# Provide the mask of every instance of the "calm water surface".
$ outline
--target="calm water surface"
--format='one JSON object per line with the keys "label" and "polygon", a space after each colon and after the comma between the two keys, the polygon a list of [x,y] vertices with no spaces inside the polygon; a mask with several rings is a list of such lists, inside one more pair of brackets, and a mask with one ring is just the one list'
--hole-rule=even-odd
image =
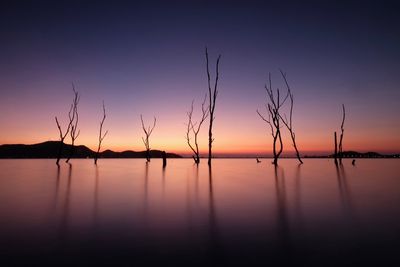
{"label": "calm water surface", "polygon": [[276,170],[267,158],[258,165],[254,159],[215,159],[211,171],[204,161],[198,168],[191,159],[172,159],[164,170],[160,159],[154,159],[147,165],[143,159],[100,159],[98,167],[90,160],[73,159],[71,165],[63,164],[57,169],[54,160],[0,160],[0,265],[106,265],[145,266],[150,264],[181,266],[285,265],[302,266],[332,266],[399,265],[400,245],[400,159],[358,159],[355,166],[345,159],[343,166],[336,168],[332,161],[327,159],[307,159],[301,167],[293,159],[283,159]]}

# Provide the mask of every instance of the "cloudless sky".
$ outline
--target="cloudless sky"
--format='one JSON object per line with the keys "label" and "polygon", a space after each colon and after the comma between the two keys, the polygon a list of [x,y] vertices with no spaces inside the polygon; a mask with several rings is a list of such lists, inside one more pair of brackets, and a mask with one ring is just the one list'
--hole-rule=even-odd
{"label": "cloudless sky", "polygon": [[[285,71],[295,97],[294,124],[299,148],[309,154],[332,151],[333,132],[340,129],[342,102],[346,107],[344,150],[375,151],[389,153],[400,151],[400,89],[400,19],[394,2],[380,1],[341,2],[333,1],[298,2],[264,1],[193,1],[65,1],[3,1],[0,5],[0,144],[13,143],[36,143],[59,138],[54,116],[58,116],[65,128],[69,106],[73,96],[71,86],[72,81],[81,95],[79,107],[81,135],[76,142],[95,149],[103,99],[108,113],[104,127],[110,131],[104,142],[104,149],[123,150],[143,150],[140,113],[148,124],[157,116],[157,124],[151,139],[151,148],[184,154],[189,152],[185,139],[186,112],[195,98],[195,119],[199,115],[200,104],[207,90],[204,48],[209,48],[211,73],[214,78],[215,60],[221,53],[219,93],[216,108],[214,149],[218,154],[270,154],[272,141],[269,128],[256,114],[256,109],[264,110],[266,99],[264,86],[270,71],[274,87],[284,88],[278,69]],[[201,151],[206,152],[208,124],[204,124],[200,137]],[[293,151],[289,140],[285,132],[285,152]]]}

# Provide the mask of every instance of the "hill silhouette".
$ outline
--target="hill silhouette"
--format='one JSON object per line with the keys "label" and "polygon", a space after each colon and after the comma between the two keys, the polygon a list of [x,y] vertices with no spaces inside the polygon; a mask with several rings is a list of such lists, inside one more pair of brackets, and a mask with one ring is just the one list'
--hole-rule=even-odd
{"label": "hill silhouette", "polygon": [[[12,144],[0,145],[0,158],[57,158],[58,151],[60,143],[59,141],[49,141],[45,142],[31,145],[19,144]],[[111,150],[106,150],[100,153],[100,158],[146,158],[146,151],[131,151],[115,152]],[[93,158],[96,153],[84,145],[74,146],[74,153],[73,158]],[[72,145],[65,144],[62,153],[62,158],[66,158],[68,155]],[[150,154],[152,158],[162,158],[162,151],[156,150],[151,150]],[[171,153],[167,153],[167,158],[181,158],[181,156],[177,154]]]}

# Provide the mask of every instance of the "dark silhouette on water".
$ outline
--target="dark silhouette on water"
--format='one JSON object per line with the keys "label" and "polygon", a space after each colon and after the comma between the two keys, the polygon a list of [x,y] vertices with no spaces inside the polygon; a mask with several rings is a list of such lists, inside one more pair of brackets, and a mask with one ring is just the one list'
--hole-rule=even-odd
{"label": "dark silhouette on water", "polygon": [[206,64],[207,74],[208,84],[209,106],[208,108],[209,112],[209,118],[208,145],[208,165],[211,166],[212,156],[212,144],[214,140],[212,131],[213,125],[215,119],[214,115],[217,95],[218,95],[218,91],[217,86],[218,88],[219,72],[219,63],[221,56],[220,54],[218,57],[216,63],[216,73],[214,85],[214,87],[212,90],[211,86],[209,66],[209,62],[207,46],[205,50],[206,60]]}
{"label": "dark silhouette on water", "polygon": [[163,164],[163,168],[165,168],[167,164],[167,159],[166,152],[164,151],[162,151],[162,156]]}
{"label": "dark silhouette on water", "polygon": [[257,163],[261,163],[261,162],[257,156],[256,161]]}
{"label": "dark silhouette on water", "polygon": [[354,166],[356,161],[354,158],[352,161],[352,165]]}
{"label": "dark silhouette on water", "polygon": [[[276,97],[272,88],[271,73],[269,73],[269,85],[266,84],[265,87],[267,94],[267,103],[266,107],[268,118],[267,118],[258,111],[258,109],[256,110],[259,117],[269,125],[271,129],[271,134],[273,138],[273,158],[274,156],[273,164],[278,166],[278,160],[283,150],[283,144],[281,134],[281,123],[280,125],[281,119],[280,110],[283,105],[286,101],[289,96],[289,90],[286,95],[282,101],[280,97],[280,91],[278,87],[276,90]],[[279,149],[277,149],[277,142],[279,142]]]}
{"label": "dark silhouette on water", "polygon": [[337,134],[335,130],[334,135],[334,145],[335,143],[334,152],[334,160],[335,164],[339,164],[338,163],[337,159],[339,158],[339,163],[342,164],[343,152],[343,139],[344,131],[345,113],[345,108],[344,104],[342,104],[343,116],[342,115],[341,130],[341,136],[340,134],[339,144],[337,144]]}
{"label": "dark silhouette on water", "polygon": [[150,126],[146,127],[143,121],[142,115],[140,115],[142,127],[145,134],[145,135],[144,139],[142,136],[142,140],[145,146],[146,150],[146,161],[149,162],[150,162],[150,139],[149,141],[150,136],[154,129],[156,125],[156,117],[154,117],[154,120],[153,125],[151,128]]}
{"label": "dark silhouette on water", "polygon": [[292,123],[293,112],[293,108],[294,98],[288,83],[287,80],[286,75],[281,69],[280,71],[286,85],[288,91],[290,102],[290,106],[289,119],[287,119],[285,114],[284,118],[278,113],[282,121],[288,130],[290,134],[292,141],[294,149],[295,147],[296,156],[301,165],[303,162],[300,156],[299,150],[298,150],[296,142],[296,138]]}
{"label": "dark silhouette on water", "polygon": [[97,165],[97,161],[98,159],[101,146],[102,142],[106,136],[108,132],[108,129],[104,134],[102,133],[103,129],[103,125],[106,118],[106,114],[104,100],[103,103],[103,116],[101,121],[100,122],[99,134],[98,141],[98,147],[95,155],[94,160],[95,165]]}
{"label": "dark silhouette on water", "polygon": [[58,152],[57,157],[56,164],[59,165],[59,162],[62,155],[64,145],[64,141],[70,130],[75,120],[75,111],[79,101],[79,97],[78,93],[73,86],[74,97],[68,114],[69,120],[65,132],[62,131],[60,124],[58,120],[57,116],[55,116],[55,119],[59,133],[60,140]]}
{"label": "dark silhouette on water", "polygon": [[[208,117],[209,113],[209,107],[206,108],[205,105],[207,94],[206,94],[203,102],[201,107],[202,111],[202,115],[201,118],[198,123],[193,121],[192,119],[193,113],[194,100],[193,100],[191,105],[191,109],[188,113],[187,111],[188,121],[186,133],[186,137],[187,143],[190,148],[193,152],[194,153],[193,158],[196,164],[200,164],[200,156],[198,142],[198,134],[200,131],[202,125],[206,118]],[[190,141],[190,133],[192,132],[194,139],[194,148]]]}
{"label": "dark silhouette on water", "polygon": [[75,89],[74,84],[72,84],[74,93],[76,95],[76,99],[74,99],[73,110],[73,114],[75,117],[76,118],[72,118],[70,112],[69,115],[69,119],[73,121],[74,119],[74,122],[72,123],[70,132],[71,142],[70,152],[68,157],[66,161],[66,163],[70,163],[69,162],[74,153],[75,147],[75,141],[78,137],[80,133],[80,130],[78,130],[78,124],[79,120],[78,111],[78,106],[80,98],[79,94],[78,93]]}

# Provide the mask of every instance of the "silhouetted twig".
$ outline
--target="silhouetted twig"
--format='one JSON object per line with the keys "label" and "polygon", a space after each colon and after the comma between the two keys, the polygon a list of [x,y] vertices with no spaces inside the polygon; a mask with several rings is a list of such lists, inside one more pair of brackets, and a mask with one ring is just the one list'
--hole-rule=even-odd
{"label": "silhouetted twig", "polygon": [[95,165],[97,165],[97,162],[99,155],[102,142],[106,136],[108,132],[108,129],[104,134],[102,133],[103,129],[103,125],[106,118],[106,113],[104,101],[103,102],[103,116],[101,121],[100,122],[99,134],[98,141],[98,147],[95,155],[94,160]]}
{"label": "silhouetted twig", "polygon": [[[205,105],[207,94],[206,94],[201,107],[202,109],[202,115],[200,120],[198,123],[193,121],[192,119],[193,113],[194,99],[192,102],[191,109],[188,113],[187,111],[188,121],[186,135],[187,144],[193,152],[194,153],[193,157],[196,164],[200,164],[200,158],[198,142],[198,134],[200,130],[203,123],[208,116],[209,114],[209,107],[206,108]],[[191,142],[191,138],[190,137],[192,131],[194,138],[194,148]]]}
{"label": "silhouetted twig", "polygon": [[[276,165],[278,164],[278,160],[283,150],[283,144],[281,134],[281,127],[280,123],[281,119],[280,113],[280,109],[286,101],[289,96],[289,89],[286,94],[286,95],[282,101],[281,101],[279,88],[276,89],[276,97],[274,94],[272,87],[271,75],[269,72],[269,85],[264,85],[268,96],[267,101],[266,109],[268,114],[268,119],[264,116],[257,110],[257,114],[259,115],[262,120],[269,124],[271,130],[271,134],[273,138],[273,153],[274,159],[273,164]],[[277,142],[279,142],[279,149],[277,149]]]}
{"label": "silhouetted twig", "polygon": [[207,46],[205,50],[206,60],[207,74],[208,82],[209,104],[209,136],[209,142],[208,146],[209,150],[208,157],[208,165],[211,166],[212,152],[212,144],[214,140],[213,136],[212,135],[212,131],[213,123],[215,118],[214,116],[216,100],[218,94],[217,85],[218,87],[219,71],[219,63],[221,56],[221,55],[218,56],[216,64],[216,75],[215,80],[214,87],[212,90],[211,85],[211,81],[209,69],[209,62]]}
{"label": "silhouetted twig", "polygon": [[69,155],[66,161],[66,163],[68,163],[73,155],[74,151],[75,140],[77,139],[80,133],[80,130],[77,130],[78,126],[79,119],[78,110],[78,105],[80,98],[79,94],[78,93],[75,89],[75,87],[73,83],[72,85],[74,93],[74,101],[73,105],[74,107],[73,113],[72,117],[70,112],[69,117],[70,121],[73,121],[70,132],[71,142],[71,147]]}
{"label": "silhouetted twig", "polygon": [[147,162],[150,162],[150,146],[149,139],[151,134],[155,127],[156,123],[156,117],[154,117],[154,120],[153,125],[151,128],[150,126],[146,128],[143,121],[142,115],[140,115],[142,126],[143,130],[145,134],[145,138],[142,137],[142,140],[145,146],[146,150],[146,158]]}

